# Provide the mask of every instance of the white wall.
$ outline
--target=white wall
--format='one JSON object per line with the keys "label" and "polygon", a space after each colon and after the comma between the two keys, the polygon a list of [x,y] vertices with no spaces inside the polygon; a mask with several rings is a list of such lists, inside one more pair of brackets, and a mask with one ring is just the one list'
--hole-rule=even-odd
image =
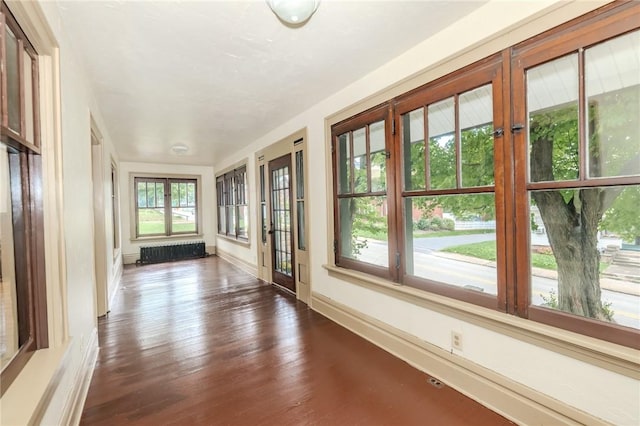
{"label": "white wall", "polygon": [[[450,330],[461,330],[465,336],[465,351],[461,356],[478,365],[508,377],[517,382],[585,412],[616,424],[640,424],[640,382],[628,377],[458,319],[404,301],[330,276],[322,265],[330,264],[327,215],[331,214],[327,199],[329,189],[327,172],[330,168],[324,119],[364,100],[371,106],[388,99],[378,95],[382,90],[389,92],[404,85],[403,80],[421,73],[425,82],[445,74],[600,6],[605,2],[507,2],[494,0],[438,34],[427,40],[255,141],[248,149],[234,154],[216,164],[216,169],[223,168],[283,138],[301,128],[308,127],[308,158],[326,160],[308,162],[310,239],[311,279],[312,291],[446,350],[450,348]],[[255,263],[254,245],[257,240],[257,227],[251,227],[251,248],[235,247],[237,256]],[[257,206],[256,191],[252,191],[251,204]]]}
{"label": "white wall", "polygon": [[[204,241],[207,247],[215,247],[216,224],[215,219],[216,206],[215,199],[215,182],[213,167],[201,166],[171,165],[163,164],[128,162],[121,162],[119,171],[120,189],[122,240],[122,252],[126,263],[130,263],[139,258],[139,250],[142,245],[159,243],[164,240],[135,240],[135,223],[133,217],[134,201],[132,193],[133,185],[131,175],[137,173],[152,174],[160,176],[167,175],[182,175],[201,176],[200,200],[202,219],[202,227],[199,231],[201,235],[196,238]],[[193,239],[190,237],[185,237],[178,240]]]}

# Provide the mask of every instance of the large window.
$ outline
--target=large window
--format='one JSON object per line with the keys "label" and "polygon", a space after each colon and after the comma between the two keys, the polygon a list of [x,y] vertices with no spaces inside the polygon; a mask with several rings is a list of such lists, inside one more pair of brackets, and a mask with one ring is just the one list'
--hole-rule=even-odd
{"label": "large window", "polygon": [[[216,181],[218,221],[218,234],[241,240],[248,240],[249,211],[246,166],[242,166],[217,177]],[[264,193],[260,195],[264,198]]]}
{"label": "large window", "polygon": [[[640,347],[640,299],[635,291],[640,274],[640,5],[610,5],[592,14],[458,71],[332,127],[336,265],[382,276],[404,284],[636,348]],[[375,130],[380,126],[392,129],[379,140]]]}
{"label": "large window", "polygon": [[42,196],[42,174],[40,150],[38,81],[37,54],[3,2],[1,6],[0,21],[2,51],[0,70],[2,93],[1,112],[0,175],[0,365],[2,372],[0,380],[2,394],[6,390],[34,351],[48,345],[45,277],[44,270]]}
{"label": "large window", "polygon": [[387,165],[387,141],[390,124],[387,107],[375,109],[334,127],[333,131],[335,138],[333,151],[336,174],[334,184],[336,195],[336,202],[334,208],[338,231],[334,246],[340,265],[357,269],[391,278],[395,277],[395,270],[388,267],[396,261],[390,258],[394,250],[389,250],[389,229],[393,226],[387,213],[388,198]]}
{"label": "large window", "polygon": [[134,180],[136,199],[136,237],[166,236],[184,234],[194,234],[198,232],[198,218],[197,179],[136,177]]}

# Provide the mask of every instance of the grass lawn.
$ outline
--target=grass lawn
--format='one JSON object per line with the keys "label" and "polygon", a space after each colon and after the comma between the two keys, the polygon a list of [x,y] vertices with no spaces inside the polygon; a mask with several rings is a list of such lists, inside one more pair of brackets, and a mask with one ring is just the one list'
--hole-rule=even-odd
{"label": "grass lawn", "polygon": [[[444,252],[449,252],[482,259],[492,261],[496,261],[496,248],[495,241],[485,241],[487,242],[482,242],[456,246],[443,249]],[[553,254],[549,254],[531,253],[531,263],[533,267],[553,270],[557,270],[557,265],[556,260]],[[608,266],[608,263],[600,262],[600,272],[604,271]]]}
{"label": "grass lawn", "polygon": [[[139,223],[139,235],[147,235],[164,234],[165,232],[164,215],[165,214],[155,210],[145,209],[140,209],[138,217]],[[196,226],[194,222],[188,222],[179,216],[173,216],[172,233],[189,232],[196,232]]]}
{"label": "grass lawn", "polygon": [[[162,222],[143,222],[139,224],[139,231],[140,235],[164,234],[165,230],[164,223]],[[172,233],[189,232],[195,232],[196,228],[195,223],[191,222],[192,223],[183,222],[185,223],[178,223],[174,222],[172,228]]]}

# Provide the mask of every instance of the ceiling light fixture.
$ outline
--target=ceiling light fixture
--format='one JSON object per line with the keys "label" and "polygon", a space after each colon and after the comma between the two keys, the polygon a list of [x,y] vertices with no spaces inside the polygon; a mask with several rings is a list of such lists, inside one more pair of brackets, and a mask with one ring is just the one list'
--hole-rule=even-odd
{"label": "ceiling light fixture", "polygon": [[174,144],[171,148],[171,150],[174,154],[179,155],[183,155],[187,153],[189,149],[189,147],[183,144],[179,143],[178,144]]}
{"label": "ceiling light fixture", "polygon": [[317,10],[320,0],[266,0],[271,9],[281,21],[292,26],[302,26],[313,14]]}

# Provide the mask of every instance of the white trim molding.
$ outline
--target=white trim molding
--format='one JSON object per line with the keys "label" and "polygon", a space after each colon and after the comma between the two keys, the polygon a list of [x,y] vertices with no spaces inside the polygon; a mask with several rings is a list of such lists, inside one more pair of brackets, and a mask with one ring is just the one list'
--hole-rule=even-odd
{"label": "white trim molding", "polygon": [[257,278],[258,278],[258,273],[257,266],[235,256],[230,253],[220,249],[219,247],[216,247],[216,255],[222,259],[238,267],[244,271]]}
{"label": "white trim molding", "polygon": [[62,425],[76,426],[80,424],[80,420],[88,392],[99,351],[97,330],[95,327],[89,339],[86,349],[83,355],[83,360],[74,380],[71,391],[68,396],[60,423]]}

